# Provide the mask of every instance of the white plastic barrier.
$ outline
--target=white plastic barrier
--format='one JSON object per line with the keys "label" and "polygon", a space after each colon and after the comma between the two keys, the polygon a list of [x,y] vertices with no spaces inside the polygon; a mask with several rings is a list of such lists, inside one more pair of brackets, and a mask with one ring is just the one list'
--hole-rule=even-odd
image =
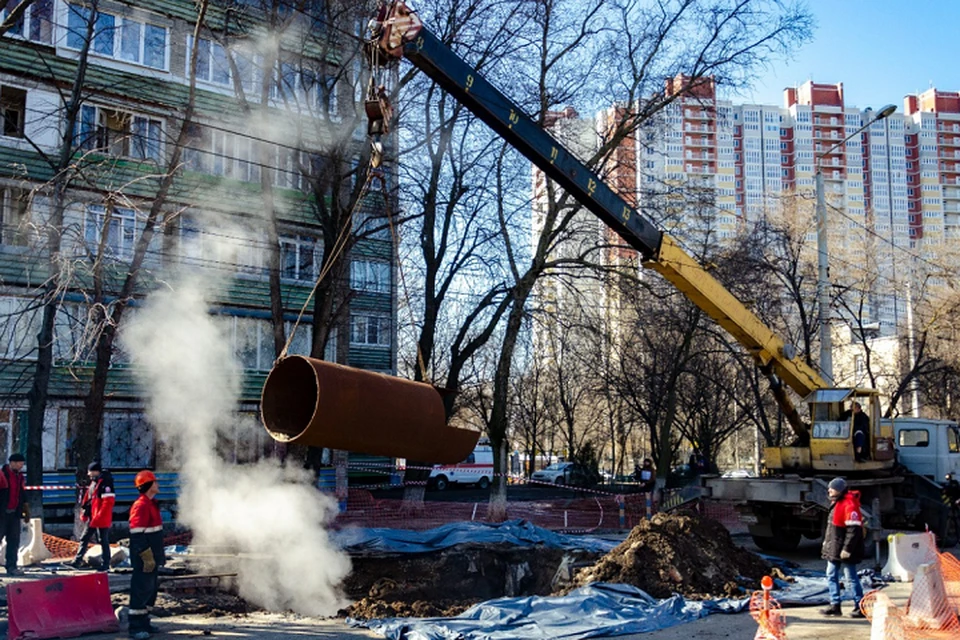
{"label": "white plastic barrier", "polygon": [[899,533],[888,536],[889,552],[888,560],[883,569],[883,575],[891,575],[897,580],[903,582],[912,582],[916,571],[920,565],[933,562],[938,558],[934,534],[930,532],[910,534]]}
{"label": "white plastic barrier", "polygon": [[957,628],[957,615],[948,601],[939,559],[933,562],[920,565],[916,570],[914,584],[908,603],[906,614],[912,625],[925,629],[934,630]]}
{"label": "white plastic barrier", "polygon": [[27,566],[38,564],[51,556],[43,541],[43,527],[41,518],[32,518],[28,526],[29,527],[30,537],[26,544],[21,546],[18,555],[18,564],[21,566]]}
{"label": "white plastic barrier", "polygon": [[890,598],[885,593],[877,593],[872,611],[871,630],[870,640],[888,640],[905,637],[902,620]]}
{"label": "white plastic barrier", "polygon": [[[0,565],[5,561],[7,542],[5,538],[0,544]],[[22,541],[26,539],[30,536],[30,530],[26,528],[26,535],[25,533],[25,529],[28,525],[21,524],[21,531],[20,540]],[[18,563],[19,561],[19,549],[18,551]]]}

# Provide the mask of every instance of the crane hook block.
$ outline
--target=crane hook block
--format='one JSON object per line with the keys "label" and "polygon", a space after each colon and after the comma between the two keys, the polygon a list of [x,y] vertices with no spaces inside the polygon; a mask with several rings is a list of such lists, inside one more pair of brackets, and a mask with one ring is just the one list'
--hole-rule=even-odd
{"label": "crane hook block", "polygon": [[270,372],[263,389],[261,406],[263,425],[276,441],[337,449],[366,454],[401,458],[426,463],[451,464],[464,461],[476,446],[480,432],[447,426],[441,393],[431,385],[349,367],[303,356],[290,356],[279,361]]}

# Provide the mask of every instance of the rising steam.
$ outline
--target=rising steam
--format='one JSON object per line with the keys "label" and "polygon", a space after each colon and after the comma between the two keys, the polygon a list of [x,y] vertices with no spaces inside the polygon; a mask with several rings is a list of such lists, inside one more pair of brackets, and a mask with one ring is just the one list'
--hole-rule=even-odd
{"label": "rising steam", "polygon": [[202,292],[210,287],[196,276],[182,280],[170,289],[153,293],[123,332],[124,344],[146,393],[147,413],[161,440],[170,446],[180,465],[179,521],[192,530],[195,545],[225,547],[240,555],[238,584],[241,597],[269,610],[291,610],[304,615],[331,615],[346,604],[338,586],[350,569],[349,558],[331,544],[324,527],[336,513],[335,503],[312,487],[308,473],[266,460],[254,465],[237,465],[224,462],[216,451],[218,432],[233,434],[240,417],[237,412],[242,370],[221,321],[210,313]]}

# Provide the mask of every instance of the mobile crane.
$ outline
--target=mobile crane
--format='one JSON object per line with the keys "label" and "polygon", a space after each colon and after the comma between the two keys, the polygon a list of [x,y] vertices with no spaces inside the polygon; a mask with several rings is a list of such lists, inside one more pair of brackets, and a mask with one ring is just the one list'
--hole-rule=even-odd
{"label": "mobile crane", "polygon": [[[879,395],[874,389],[830,388],[823,378],[689,254],[676,241],[607,186],[603,180],[434,35],[403,0],[384,3],[369,27],[368,56],[373,66],[394,64],[403,57],[443,88],[616,233],[643,257],[643,266],[659,273],[740,343],[750,353],[768,380],[776,401],[797,436],[795,444],[765,448],[765,467],[774,477],[751,480],[707,479],[705,490],[717,498],[736,499],[755,539],[763,548],[794,548],[802,536],[819,537],[826,506],[826,480],[842,474],[863,494],[864,504],[871,505],[876,526],[902,527],[927,525],[942,536],[957,535],[940,529],[949,521],[933,477],[913,472],[897,463],[893,437],[900,434],[901,423],[881,420]],[[861,405],[869,420],[866,461],[855,460],[851,422],[843,408],[854,401]],[[378,135],[387,129],[391,110],[384,91],[371,91],[366,104],[371,134]],[[955,474],[960,468],[960,434],[955,425],[919,421],[934,430],[933,440],[953,434],[958,443],[957,458],[944,458]],[[788,395],[787,386],[808,405],[810,424],[805,423]]]}

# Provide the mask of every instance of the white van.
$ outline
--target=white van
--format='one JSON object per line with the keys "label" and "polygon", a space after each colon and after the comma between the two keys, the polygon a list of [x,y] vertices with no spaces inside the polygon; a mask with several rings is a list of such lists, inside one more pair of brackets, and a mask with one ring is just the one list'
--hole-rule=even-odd
{"label": "white van", "polygon": [[431,471],[428,484],[441,491],[447,489],[451,484],[468,485],[475,485],[482,489],[487,489],[493,477],[493,454],[492,447],[488,444],[478,444],[472,453],[463,462],[451,465],[436,465]]}

